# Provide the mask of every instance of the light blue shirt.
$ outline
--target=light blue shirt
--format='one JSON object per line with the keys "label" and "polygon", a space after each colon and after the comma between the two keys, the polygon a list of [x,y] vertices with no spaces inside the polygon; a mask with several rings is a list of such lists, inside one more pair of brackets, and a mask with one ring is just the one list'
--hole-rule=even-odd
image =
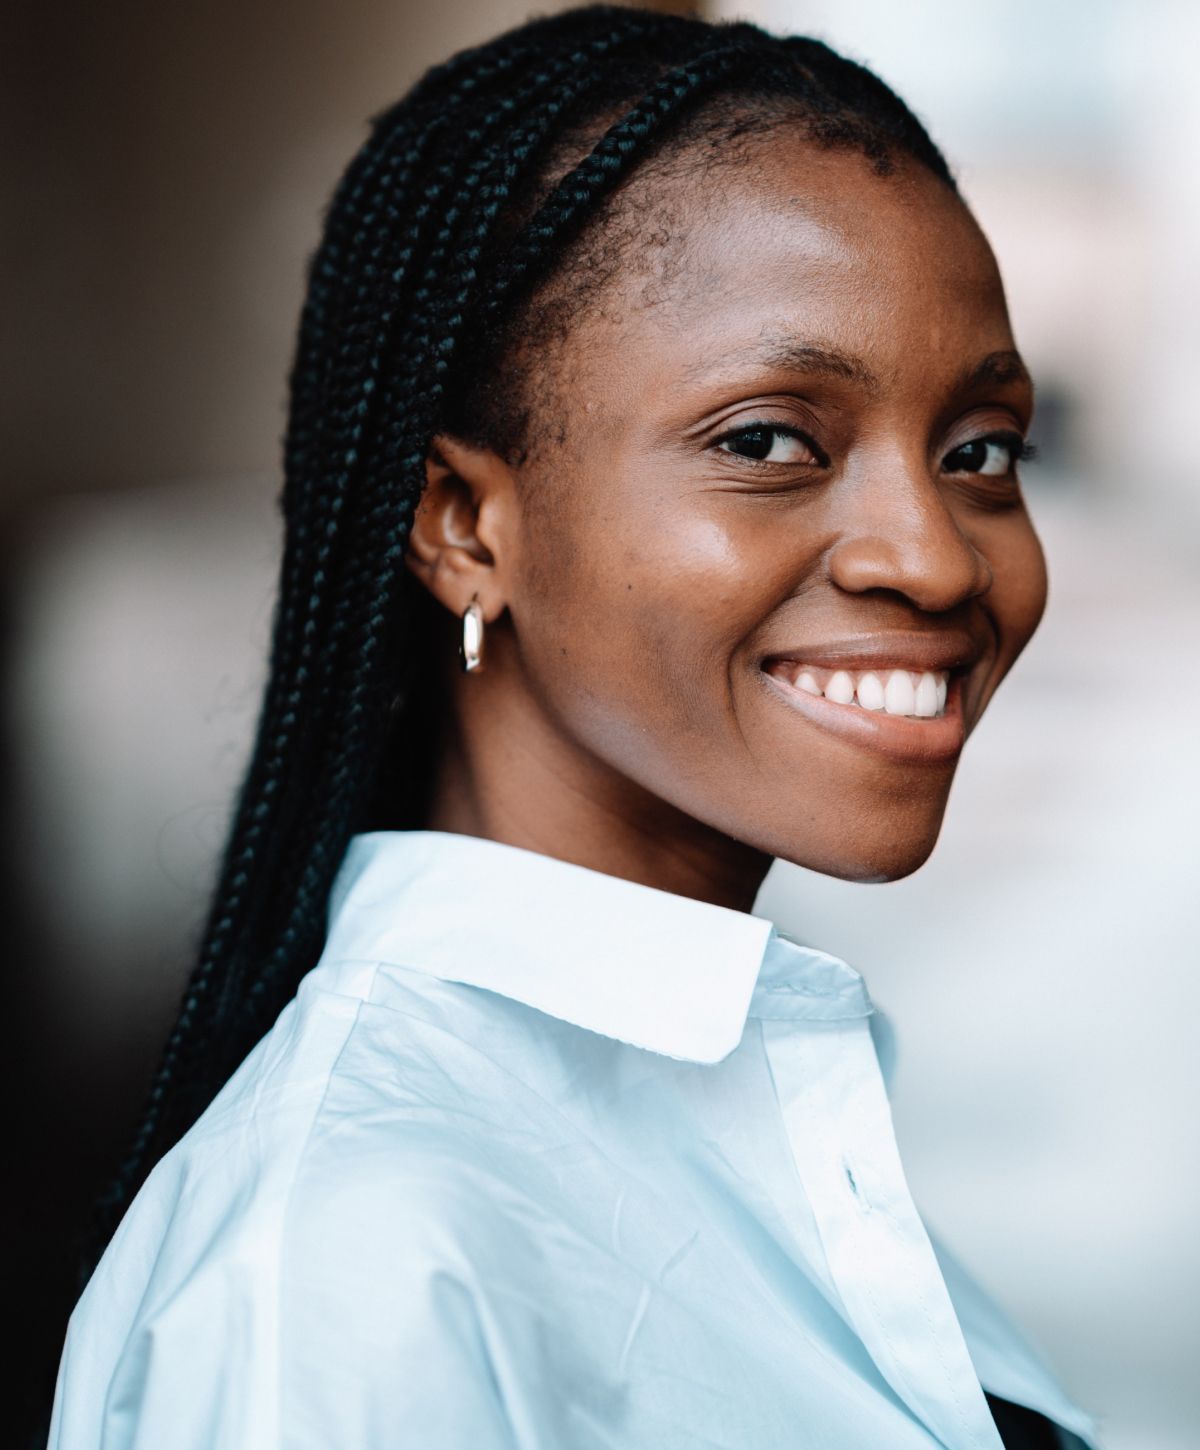
{"label": "light blue shirt", "polygon": [[692,1450],[1000,1450],[982,1388],[1040,1411],[1094,1445],[1094,1430],[996,1308],[926,1233],[903,1177],[863,979],[843,962],[790,940],[765,919],[664,892],[495,842],[433,831],[356,836],[331,897],[330,932],[322,960],[201,1119],[151,1173],[73,1313],[61,1362],[50,1440],[53,1450]]}

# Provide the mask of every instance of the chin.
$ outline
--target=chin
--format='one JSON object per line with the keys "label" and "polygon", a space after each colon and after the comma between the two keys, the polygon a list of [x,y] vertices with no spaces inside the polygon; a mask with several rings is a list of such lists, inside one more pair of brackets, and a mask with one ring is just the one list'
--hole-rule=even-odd
{"label": "chin", "polygon": [[877,884],[900,880],[914,873],[930,858],[940,832],[941,814],[936,821],[908,831],[897,830],[867,841],[860,833],[857,839],[825,843],[822,849],[815,850],[813,841],[789,842],[789,848],[774,854],[798,866],[840,879],[861,884]]}

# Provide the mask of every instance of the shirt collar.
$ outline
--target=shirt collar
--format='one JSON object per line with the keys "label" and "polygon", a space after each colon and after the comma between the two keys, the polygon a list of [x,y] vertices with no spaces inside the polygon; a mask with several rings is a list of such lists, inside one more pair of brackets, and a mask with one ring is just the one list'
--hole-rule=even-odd
{"label": "shirt collar", "polygon": [[352,839],[330,897],[326,961],[384,961],[500,993],[575,1025],[663,1054],[702,1063],[718,1062],[739,1045],[748,1016],[829,1018],[863,1016],[872,1010],[860,976],[842,962],[786,938],[769,920],[647,886],[494,840],[436,831],[362,833]]}

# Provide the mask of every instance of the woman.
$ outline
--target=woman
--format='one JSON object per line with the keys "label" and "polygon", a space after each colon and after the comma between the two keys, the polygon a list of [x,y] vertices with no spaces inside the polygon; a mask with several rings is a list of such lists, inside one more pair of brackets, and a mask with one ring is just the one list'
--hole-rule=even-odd
{"label": "woman", "polygon": [[127,1447],[979,1447],[1095,1444],[1090,1426],[961,1268],[932,1246],[903,1181],[862,978],[846,964],[788,938],[750,910],[774,857],[863,882],[907,875],[931,852],[963,741],[1035,628],[1045,601],[1044,565],[1016,480],[1033,404],[991,253],[931,140],[883,83],[815,41],[596,5],[527,24],[434,70],[375,126],[331,204],[301,323],[286,447],[286,542],[269,687],[202,953],[109,1214],[116,1219],[151,1167],[71,1318],[50,1435],[57,1450]]}

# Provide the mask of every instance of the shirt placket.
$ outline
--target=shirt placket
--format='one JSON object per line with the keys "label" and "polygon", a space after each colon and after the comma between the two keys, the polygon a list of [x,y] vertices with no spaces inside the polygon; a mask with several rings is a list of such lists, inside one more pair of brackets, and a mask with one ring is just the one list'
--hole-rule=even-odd
{"label": "shirt placket", "polygon": [[943,1445],[958,1450],[1003,1450],[933,1250],[905,1180],[884,1083],[868,1021],[872,1008],[864,989],[847,991],[847,978],[861,985],[861,979],[842,963],[843,978],[831,971],[832,959],[820,957],[815,986],[796,979],[757,992],[750,1014],[760,1016],[764,1043],[797,1173],[814,1215],[830,1274],[846,1317],[888,1384]]}

